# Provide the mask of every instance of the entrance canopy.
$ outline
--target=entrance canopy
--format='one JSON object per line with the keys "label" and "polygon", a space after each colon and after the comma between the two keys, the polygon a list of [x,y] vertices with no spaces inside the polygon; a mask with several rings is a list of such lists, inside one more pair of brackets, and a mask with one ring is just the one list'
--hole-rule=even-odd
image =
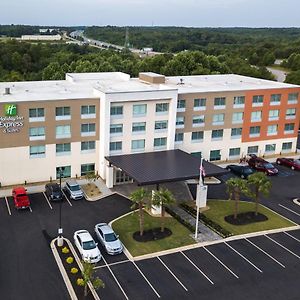
{"label": "entrance canopy", "polygon": [[[200,174],[200,159],[180,150],[167,150],[169,151],[164,151],[132,154],[111,156],[106,157],[106,160],[113,166],[119,168],[136,181],[138,185],[147,185],[158,184],[166,182],[170,182],[181,181],[191,179],[198,179]],[[211,163],[203,160],[203,166],[205,170],[206,177],[219,176],[228,172],[227,170]]]}

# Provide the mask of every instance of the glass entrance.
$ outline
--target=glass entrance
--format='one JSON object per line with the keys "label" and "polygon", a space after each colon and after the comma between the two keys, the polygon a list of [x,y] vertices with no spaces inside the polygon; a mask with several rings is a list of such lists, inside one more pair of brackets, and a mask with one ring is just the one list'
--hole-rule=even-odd
{"label": "glass entrance", "polygon": [[132,178],[130,177],[122,171],[119,169],[115,169],[115,184],[120,184],[129,183],[133,182]]}

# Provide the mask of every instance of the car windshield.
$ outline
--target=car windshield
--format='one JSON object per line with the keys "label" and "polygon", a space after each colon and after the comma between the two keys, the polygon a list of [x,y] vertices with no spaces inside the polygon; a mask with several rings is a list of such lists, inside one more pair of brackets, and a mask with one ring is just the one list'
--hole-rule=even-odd
{"label": "car windshield", "polygon": [[92,239],[91,241],[83,242],[82,246],[84,250],[90,250],[96,248],[96,245],[94,241]]}
{"label": "car windshield", "polygon": [[250,168],[244,168],[244,173],[249,174],[253,173],[252,169]]}
{"label": "car windshield", "polygon": [[112,242],[117,240],[117,238],[115,234],[113,233],[108,233],[110,234],[105,234],[105,241],[108,242]]}
{"label": "car windshield", "polygon": [[266,169],[272,169],[275,167],[270,163],[265,163],[264,166]]}
{"label": "car windshield", "polygon": [[70,188],[71,191],[80,191],[80,189],[79,185],[71,185]]}
{"label": "car windshield", "polygon": [[53,192],[59,192],[60,191],[60,187],[57,185],[53,185],[52,188]]}
{"label": "car windshield", "polygon": [[27,195],[25,194],[18,194],[17,196],[18,198],[27,197]]}

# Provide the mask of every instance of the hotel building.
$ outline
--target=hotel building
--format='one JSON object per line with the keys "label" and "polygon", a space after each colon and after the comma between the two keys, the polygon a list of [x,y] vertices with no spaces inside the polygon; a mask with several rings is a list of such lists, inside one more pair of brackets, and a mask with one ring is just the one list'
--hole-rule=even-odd
{"label": "hotel building", "polygon": [[66,74],[66,79],[61,81],[52,81],[0,83],[0,181],[2,185],[21,184],[25,182],[39,182],[57,179],[59,167],[65,166],[65,177],[80,177],[91,171],[96,171],[105,180],[109,176],[114,176],[107,181],[107,186],[128,181],[129,177],[116,167],[111,173],[106,156],[165,150],[180,149],[198,156],[201,152],[205,159],[212,161],[228,161],[237,159],[251,153],[266,157],[274,155],[295,153],[300,115],[299,86],[235,75],[212,75],[169,77],[153,73],[140,73],[139,78],[132,78],[124,73],[98,73]]}

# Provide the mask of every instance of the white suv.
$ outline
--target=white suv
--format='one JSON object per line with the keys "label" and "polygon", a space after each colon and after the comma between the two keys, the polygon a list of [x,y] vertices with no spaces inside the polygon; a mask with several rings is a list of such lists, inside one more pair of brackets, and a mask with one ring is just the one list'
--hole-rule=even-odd
{"label": "white suv", "polygon": [[65,189],[64,187],[65,192],[69,194],[71,199],[75,200],[79,200],[83,198],[84,196],[82,191],[80,187],[76,181],[74,180],[67,180],[69,181],[66,181]]}

